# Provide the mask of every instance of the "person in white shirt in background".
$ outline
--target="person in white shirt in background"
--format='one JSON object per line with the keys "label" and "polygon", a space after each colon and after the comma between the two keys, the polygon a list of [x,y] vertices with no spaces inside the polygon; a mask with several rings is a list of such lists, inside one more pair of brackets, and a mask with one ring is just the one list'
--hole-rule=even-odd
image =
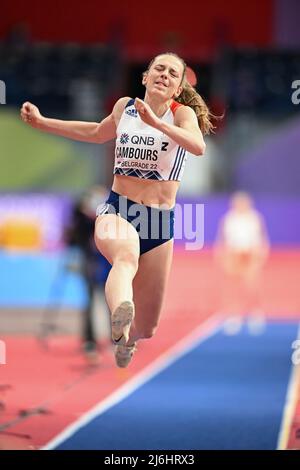
{"label": "person in white shirt in background", "polygon": [[261,303],[262,270],[267,260],[270,248],[269,239],[264,218],[255,208],[252,198],[245,192],[240,191],[233,194],[230,200],[230,208],[220,221],[214,249],[217,262],[224,275],[222,303],[226,314],[224,329],[229,334],[235,334],[240,330],[243,318],[246,314],[249,331],[254,334],[262,333],[265,323]]}

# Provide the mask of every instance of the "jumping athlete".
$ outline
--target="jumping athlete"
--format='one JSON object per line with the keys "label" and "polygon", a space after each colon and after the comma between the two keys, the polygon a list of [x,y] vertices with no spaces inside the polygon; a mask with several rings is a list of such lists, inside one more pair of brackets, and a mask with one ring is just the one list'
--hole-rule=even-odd
{"label": "jumping athlete", "polygon": [[112,266],[107,279],[105,289],[106,298],[111,314],[112,338],[115,343],[115,356],[118,367],[126,367],[132,358],[138,340],[152,337],[157,328],[172,260],[175,199],[183,173],[187,152],[201,157],[205,150],[203,135],[212,132],[211,114],[205,102],[186,79],[186,63],[174,53],[163,53],[154,58],[143,75],[142,82],[146,89],[144,100],[122,96],[115,104],[111,114],[99,123],[55,120],[42,116],[36,106],[27,102],[22,105],[21,114],[23,121],[38,129],[80,141],[102,143],[116,138],[114,173],[112,189],[106,203],[98,208],[95,229],[95,244]]}

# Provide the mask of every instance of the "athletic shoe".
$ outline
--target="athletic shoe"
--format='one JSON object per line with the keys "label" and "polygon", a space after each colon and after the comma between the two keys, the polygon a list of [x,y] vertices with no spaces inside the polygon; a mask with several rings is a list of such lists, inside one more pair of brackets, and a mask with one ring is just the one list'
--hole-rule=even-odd
{"label": "athletic shoe", "polygon": [[123,301],[119,306],[113,313],[111,318],[111,322],[112,338],[113,342],[118,345],[125,345],[129,339],[129,335],[130,327],[134,317],[134,306],[133,302],[129,301]]}
{"label": "athletic shoe", "polygon": [[130,346],[122,345],[117,345],[115,348],[115,357],[116,363],[118,367],[123,368],[127,367],[131,360],[133,356],[133,355],[137,349],[136,347],[136,343],[134,343],[134,344]]}

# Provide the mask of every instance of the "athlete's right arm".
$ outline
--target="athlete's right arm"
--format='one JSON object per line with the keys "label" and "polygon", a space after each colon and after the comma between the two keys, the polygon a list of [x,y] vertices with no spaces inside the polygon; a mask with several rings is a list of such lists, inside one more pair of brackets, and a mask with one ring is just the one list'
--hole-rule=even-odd
{"label": "athlete's right arm", "polygon": [[24,103],[20,112],[22,120],[33,127],[48,133],[50,133],[76,140],[93,143],[104,143],[116,137],[116,128],[126,104],[130,98],[129,97],[125,97],[119,99],[114,106],[112,113],[99,123],[94,122],[68,121],[49,118],[42,116],[37,106],[34,105],[28,102]]}

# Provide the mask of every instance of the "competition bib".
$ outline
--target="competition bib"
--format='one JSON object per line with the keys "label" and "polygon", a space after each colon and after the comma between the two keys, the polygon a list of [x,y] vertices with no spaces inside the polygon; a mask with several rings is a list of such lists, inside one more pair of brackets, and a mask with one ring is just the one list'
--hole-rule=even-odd
{"label": "competition bib", "polygon": [[115,156],[115,167],[120,168],[127,169],[154,170],[158,170],[158,162],[160,153],[162,149],[162,137],[153,135],[136,132],[131,134],[124,132],[116,139]]}

